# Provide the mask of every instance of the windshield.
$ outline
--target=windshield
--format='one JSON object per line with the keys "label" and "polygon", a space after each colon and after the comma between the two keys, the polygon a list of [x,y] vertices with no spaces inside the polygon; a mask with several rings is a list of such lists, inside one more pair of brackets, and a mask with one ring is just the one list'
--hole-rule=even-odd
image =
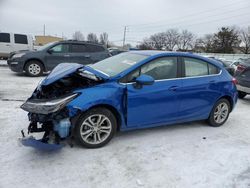
{"label": "windshield", "polygon": [[45,49],[50,46],[51,46],[57,42],[52,42],[47,44],[46,44],[37,49],[37,51],[41,51]]}
{"label": "windshield", "polygon": [[147,58],[148,56],[143,55],[129,52],[125,53],[122,53],[103,60],[99,62],[88,66],[90,67],[106,74],[110,76],[114,76],[129,68],[134,65],[138,62],[142,60]]}

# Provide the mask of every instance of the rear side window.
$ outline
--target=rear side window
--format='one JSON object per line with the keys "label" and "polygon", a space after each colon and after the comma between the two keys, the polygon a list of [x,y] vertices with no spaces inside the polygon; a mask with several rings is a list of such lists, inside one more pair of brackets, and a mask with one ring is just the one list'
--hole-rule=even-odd
{"label": "rear side window", "polygon": [[104,47],[96,45],[87,44],[86,47],[86,52],[101,52],[105,51]]}
{"label": "rear side window", "polygon": [[185,76],[188,77],[201,76],[208,75],[217,74],[219,73],[219,69],[215,66],[211,64],[201,60],[193,58],[184,58],[185,72]]}
{"label": "rear side window", "polygon": [[0,33],[0,42],[10,43],[10,34],[8,33]]}
{"label": "rear side window", "polygon": [[15,43],[20,44],[28,44],[27,35],[15,34],[14,35],[14,39]]}
{"label": "rear side window", "polygon": [[86,48],[85,45],[81,44],[72,44],[71,47],[72,45],[71,50],[71,52],[74,53],[81,53],[86,52]]}
{"label": "rear side window", "polygon": [[187,77],[200,76],[207,75],[209,74],[208,69],[208,64],[205,62],[197,59],[191,58],[184,58],[185,72],[185,76]]}

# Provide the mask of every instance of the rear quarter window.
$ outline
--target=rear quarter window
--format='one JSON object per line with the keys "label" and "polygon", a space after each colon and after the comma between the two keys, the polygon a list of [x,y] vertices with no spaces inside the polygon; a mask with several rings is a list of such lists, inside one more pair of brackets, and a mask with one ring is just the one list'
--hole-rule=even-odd
{"label": "rear quarter window", "polygon": [[0,42],[9,43],[10,43],[10,34],[8,33],[0,33]]}
{"label": "rear quarter window", "polygon": [[20,44],[28,44],[27,35],[15,34],[14,35],[14,39],[15,43]]}

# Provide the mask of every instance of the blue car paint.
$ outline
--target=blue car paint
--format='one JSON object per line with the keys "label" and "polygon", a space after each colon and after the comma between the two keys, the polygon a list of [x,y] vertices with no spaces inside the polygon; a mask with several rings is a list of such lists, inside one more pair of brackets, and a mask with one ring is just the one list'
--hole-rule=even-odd
{"label": "blue car paint", "polygon": [[[233,107],[237,100],[237,94],[236,87],[231,83],[232,78],[228,72],[217,62],[203,57],[188,53],[187,53],[152,51],[135,51],[126,53],[138,53],[146,56],[146,59],[142,60],[126,70],[115,76],[111,77],[101,73],[97,70],[87,67],[81,68],[87,70],[102,77],[105,81],[104,83],[88,88],[75,90],[74,92],[79,93],[79,96],[67,105],[71,117],[75,116],[78,110],[83,112],[95,106],[104,105],[112,108],[116,110],[120,117],[120,130],[126,130],[158,126],[189,121],[207,119],[216,101],[223,97],[229,97]],[[121,78],[142,65],[154,59],[161,57],[169,57],[167,56],[188,57],[202,60],[214,65],[221,69],[221,74],[201,77],[189,78],[179,78],[156,82],[153,84],[148,86],[144,86],[140,89],[136,89],[132,84],[122,84],[117,81]],[[170,87],[176,86],[175,90]]]}

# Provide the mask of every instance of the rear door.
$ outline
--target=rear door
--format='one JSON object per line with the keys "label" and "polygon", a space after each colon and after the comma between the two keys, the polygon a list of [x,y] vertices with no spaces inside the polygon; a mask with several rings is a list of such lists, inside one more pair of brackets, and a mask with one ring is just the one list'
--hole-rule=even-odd
{"label": "rear door", "polygon": [[150,75],[155,79],[155,83],[151,85],[145,86],[139,89],[134,86],[134,83],[127,83],[127,123],[128,127],[148,127],[176,121],[178,118],[178,114],[180,102],[179,92],[178,90],[182,84],[182,79],[176,79],[178,76],[178,70],[177,57],[164,57],[152,61],[143,66],[139,69],[128,75],[127,82],[133,82],[135,78],[142,74]]}
{"label": "rear door", "polygon": [[83,44],[77,43],[73,43],[72,45],[71,43],[70,54],[70,62],[83,64],[84,65],[91,64],[95,62],[91,59],[91,54],[88,49],[88,48],[85,44],[81,43]]}
{"label": "rear door", "polygon": [[13,49],[11,43],[11,37],[10,33],[0,33],[0,55],[4,55],[5,56],[9,54],[9,53],[13,51]]}
{"label": "rear door", "polygon": [[220,70],[213,65],[209,63],[196,58],[184,57],[182,62],[183,72],[183,79],[182,88],[180,88],[180,96],[181,100],[180,109],[180,118],[186,120],[184,121],[191,120],[195,120],[207,118],[213,105],[220,95],[220,85],[219,76]]}
{"label": "rear door", "polygon": [[91,44],[86,44],[87,50],[88,53],[89,51],[89,57],[93,63],[100,61],[111,56],[109,54],[108,52],[103,46]]}
{"label": "rear door", "polygon": [[46,52],[45,57],[45,63],[48,70],[51,70],[56,66],[61,63],[65,63],[70,61],[69,44],[65,43],[61,43],[52,47]]}

